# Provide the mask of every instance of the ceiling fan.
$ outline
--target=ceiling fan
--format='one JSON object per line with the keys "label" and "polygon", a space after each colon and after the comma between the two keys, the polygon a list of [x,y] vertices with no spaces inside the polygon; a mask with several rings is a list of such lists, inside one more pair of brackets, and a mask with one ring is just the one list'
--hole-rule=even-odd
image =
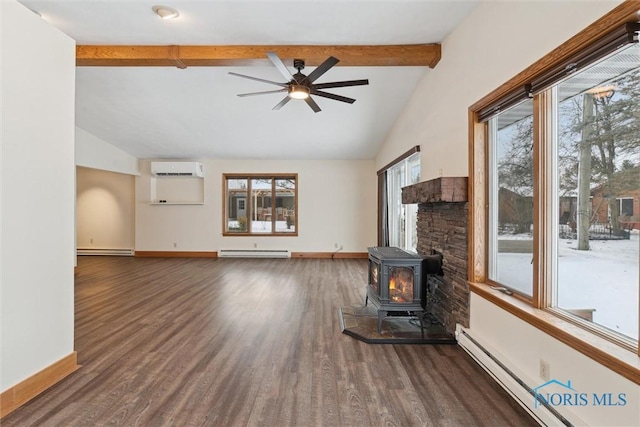
{"label": "ceiling fan", "polygon": [[294,59],[293,66],[297,69],[297,73],[293,74],[289,71],[277,54],[273,52],[267,52],[267,56],[287,81],[286,83],[277,82],[231,72],[229,74],[240,77],[275,85],[282,88],[275,90],[240,94],[237,96],[242,97],[276,93],[286,93],[285,98],[272,108],[275,110],[279,110],[292,99],[297,99],[304,100],[315,113],[322,111],[317,104],[310,96],[315,95],[351,104],[356,101],[355,99],[346,97],[323,91],[322,89],[362,85],[368,85],[369,83],[367,79],[314,84],[316,80],[339,62],[339,59],[332,56],[328,58],[316,68],[308,75],[304,75],[301,71],[305,66],[304,60],[298,59]]}

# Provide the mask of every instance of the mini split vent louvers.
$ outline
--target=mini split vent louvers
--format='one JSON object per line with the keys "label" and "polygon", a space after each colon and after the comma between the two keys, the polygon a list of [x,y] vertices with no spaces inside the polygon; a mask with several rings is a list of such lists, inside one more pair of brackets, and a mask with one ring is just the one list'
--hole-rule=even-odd
{"label": "mini split vent louvers", "polygon": [[151,162],[151,172],[154,176],[173,177],[197,177],[204,178],[203,164],[199,162]]}

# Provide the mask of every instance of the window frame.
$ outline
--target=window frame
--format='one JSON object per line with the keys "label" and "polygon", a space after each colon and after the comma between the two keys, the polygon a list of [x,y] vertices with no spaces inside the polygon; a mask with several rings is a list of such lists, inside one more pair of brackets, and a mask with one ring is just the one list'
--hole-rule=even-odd
{"label": "window frame", "polygon": [[416,153],[420,153],[420,146],[416,145],[377,171],[378,183],[378,198],[377,203],[378,213],[377,236],[377,246],[388,246],[389,242],[388,229],[388,203],[387,178],[388,170],[407,159]]}
{"label": "window frame", "polygon": [[[223,173],[222,178],[222,234],[226,237],[243,236],[260,237],[258,236],[277,237],[297,237],[299,232],[298,209],[298,195],[299,179],[297,173]],[[274,231],[268,232],[252,232],[249,225],[246,232],[233,232],[228,230],[228,180],[232,179],[247,179],[247,194],[250,195],[251,191],[251,181],[255,179],[270,179],[272,182],[272,191],[275,191],[276,180],[287,179],[293,179],[295,183],[294,196],[294,217],[295,231],[291,232],[278,232]],[[276,212],[276,197],[271,196],[271,206],[272,212]],[[247,207],[248,217],[254,207],[251,202],[245,202]],[[275,214],[271,218],[272,226],[271,230],[276,230],[275,223],[277,219]]]}
{"label": "window frame", "polygon": [[[500,204],[494,203],[491,207],[487,207],[487,276],[487,281],[493,286],[502,287],[506,285],[491,278],[491,276],[499,273],[498,253],[499,241],[497,234]],[[487,170],[489,171],[493,166],[497,167],[498,162],[497,147],[490,147],[492,139],[497,144],[498,133],[499,131],[496,121],[489,119],[486,123],[487,159]],[[487,175],[486,181],[488,190],[487,197],[499,201],[499,177]],[[530,301],[535,297],[536,293],[535,286],[532,286],[532,294],[531,296],[515,288],[508,287],[516,297],[526,301]],[[535,264],[534,260],[532,267],[532,284],[536,283]],[[535,204],[532,208],[532,224],[535,224]],[[534,184],[532,191],[532,200],[535,200],[535,194],[536,189]],[[488,258],[492,252],[496,255],[492,261]],[[509,108],[517,106],[520,103],[512,103]],[[532,248],[534,243],[535,233],[532,234]],[[534,182],[536,174],[535,170],[532,171]],[[536,107],[532,101],[532,113]],[[532,152],[532,159],[535,159],[535,152]],[[535,164],[532,163],[532,170],[535,169]],[[508,111],[507,107],[504,111]]]}
{"label": "window frame", "polygon": [[[419,172],[417,177],[418,181],[412,183],[411,174],[412,170],[410,162],[417,160],[418,166],[421,160],[420,152],[417,151],[386,169],[387,201],[388,235],[389,245],[392,246],[392,240],[398,240],[394,246],[399,247],[404,250],[415,253],[417,248],[411,248],[408,244],[417,232],[417,204],[403,204],[401,198],[402,188],[415,184],[419,181]],[[393,179],[391,174],[395,174],[399,171],[404,179],[400,180],[397,193],[395,188],[391,188],[390,183],[395,182],[396,175]],[[392,192],[394,196],[398,196],[399,205],[389,203]],[[397,218],[391,210],[391,208],[398,208],[401,214]],[[408,221],[412,208],[413,210],[413,221]],[[399,230],[391,225],[398,225],[394,220],[400,222]],[[396,234],[400,230],[400,237]],[[417,246],[417,237],[414,242]]]}
{"label": "window frame", "polygon": [[[491,282],[488,278],[489,257],[488,246],[489,214],[488,210],[489,192],[488,125],[480,120],[481,114],[530,82],[548,73],[581,50],[587,49],[608,33],[629,22],[638,22],[638,2],[623,2],[601,18],[474,104],[469,107],[469,263],[468,280],[471,291],[635,383],[640,385],[640,346],[637,341],[632,344],[616,338],[597,325],[579,321],[552,307],[552,292],[551,287],[553,272],[552,254],[554,218],[547,213],[554,203],[552,167],[555,160],[551,145],[535,143],[533,165],[534,170],[533,219],[535,229],[545,231],[534,233],[533,297],[529,300],[515,294],[507,295],[491,288]],[[551,91],[544,91],[534,96],[534,141],[553,138],[554,128]]]}

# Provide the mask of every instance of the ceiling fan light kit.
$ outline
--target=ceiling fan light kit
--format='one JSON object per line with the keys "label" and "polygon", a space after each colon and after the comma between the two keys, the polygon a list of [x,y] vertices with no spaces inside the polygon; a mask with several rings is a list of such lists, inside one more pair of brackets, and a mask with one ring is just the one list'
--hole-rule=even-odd
{"label": "ceiling fan light kit", "polygon": [[308,98],[310,94],[310,90],[306,86],[298,85],[292,85],[289,87],[289,91],[288,95],[290,98],[302,100]]}
{"label": "ceiling fan light kit", "polygon": [[158,6],[153,6],[152,9],[160,18],[165,20],[174,19],[178,17],[180,13],[176,10],[170,7],[157,5]]}
{"label": "ceiling fan light kit", "polygon": [[258,92],[240,94],[237,96],[242,97],[275,93],[286,93],[286,97],[272,108],[277,111],[292,99],[304,100],[311,109],[316,113],[322,110],[312,98],[311,95],[314,95],[351,104],[355,102],[355,99],[342,96],[320,90],[323,89],[363,85],[369,85],[368,79],[333,82],[314,84],[316,80],[339,62],[338,58],[331,56],[312,71],[308,76],[301,73],[305,66],[304,60],[300,59],[294,59],[293,64],[297,71],[294,75],[289,71],[277,54],[273,52],[266,52],[269,59],[287,81],[286,83],[277,82],[231,72],[228,74],[248,79],[262,82],[282,87],[281,89]]}

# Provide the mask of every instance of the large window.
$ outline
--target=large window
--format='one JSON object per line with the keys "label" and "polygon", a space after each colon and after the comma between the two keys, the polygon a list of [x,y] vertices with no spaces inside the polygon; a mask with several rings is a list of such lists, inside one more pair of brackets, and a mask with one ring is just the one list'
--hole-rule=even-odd
{"label": "large window", "polygon": [[639,263],[638,228],[634,222],[632,204],[640,195],[640,46],[635,44],[620,51],[563,81],[550,89],[551,108],[556,112],[557,130],[553,136],[555,168],[553,191],[559,217],[552,232],[557,270],[552,305],[585,318],[629,338],[638,339]]}
{"label": "large window", "polygon": [[[560,309],[569,315],[594,323],[626,338],[638,339],[639,263],[638,218],[633,216],[633,205],[640,195],[640,45],[632,44],[539,92],[548,102],[540,102],[540,117],[547,115],[551,118],[536,140],[533,134],[533,101],[526,100],[493,116],[488,122],[489,188],[489,279],[527,298],[533,297],[533,234],[542,232],[549,236],[542,249],[550,255],[547,259],[540,253],[537,261],[551,272],[547,282],[551,290],[548,306]],[[534,181],[547,187],[550,199],[541,201],[541,215],[549,219],[545,229],[534,228],[533,213]],[[549,148],[547,161],[542,161],[538,176],[534,176],[533,154],[536,143]]]}
{"label": "large window", "polygon": [[223,178],[224,188],[224,200],[223,204],[224,218],[224,235],[281,235],[288,236],[297,235],[297,174],[259,175],[224,174]]}
{"label": "large window", "polygon": [[[636,382],[640,381],[640,374],[635,370],[621,367],[622,354],[612,358],[616,348],[638,352],[640,297],[640,47],[637,41],[638,24],[623,25],[635,9],[625,2],[610,14],[473,106],[471,126],[471,244],[470,257],[472,290]],[[620,347],[600,344],[602,338]]]}
{"label": "large window", "polygon": [[420,182],[420,157],[419,146],[416,146],[393,161],[378,171],[379,222],[378,239],[378,245],[397,247],[412,252],[417,252],[417,204],[402,204],[402,188]]}
{"label": "large window", "polygon": [[420,153],[417,152],[389,168],[387,172],[388,206],[389,230],[389,246],[398,247],[415,253],[417,250],[417,204],[402,204],[402,188],[419,182],[420,174]]}
{"label": "large window", "polygon": [[532,267],[533,241],[533,143],[532,127],[533,121],[533,103],[529,100],[500,113],[489,121],[489,153],[491,173],[489,177],[491,206],[489,251],[491,255],[491,262],[489,266],[489,278],[497,282],[506,284],[515,292],[531,297],[533,288],[533,271]]}

